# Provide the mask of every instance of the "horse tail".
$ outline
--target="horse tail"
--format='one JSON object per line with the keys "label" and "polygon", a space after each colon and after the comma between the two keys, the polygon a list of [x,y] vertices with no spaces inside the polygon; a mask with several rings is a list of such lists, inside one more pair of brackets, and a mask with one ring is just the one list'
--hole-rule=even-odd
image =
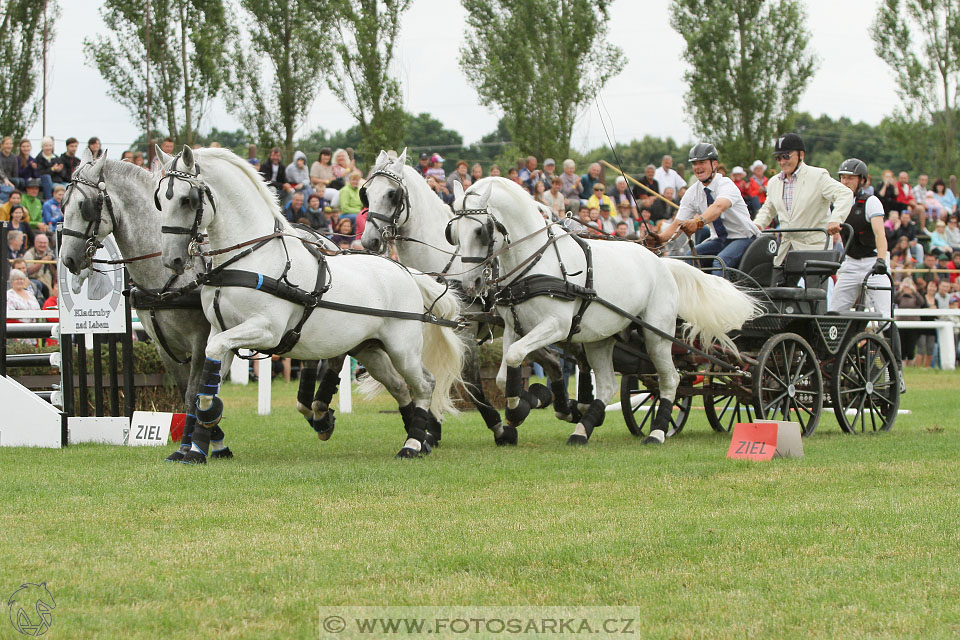
{"label": "horse tail", "polygon": [[736,352],[736,347],[727,334],[742,327],[747,321],[759,315],[761,308],[757,300],[724,278],[705,273],[682,260],[666,259],[662,261],[671,273],[679,290],[678,315],[687,322],[685,338],[689,341],[699,339],[703,345],[710,346],[718,342]]}
{"label": "horse tail", "polygon": [[[439,420],[444,414],[457,412],[452,395],[453,386],[462,382],[461,375],[466,347],[458,332],[453,328],[425,322],[423,326],[423,336],[424,340],[423,359],[424,365],[434,377],[435,385],[431,401],[431,410]],[[423,274],[413,273],[414,279],[420,291],[425,306],[433,315],[446,320],[457,320],[461,315],[461,304],[457,295],[445,285],[438,282],[432,277]]]}

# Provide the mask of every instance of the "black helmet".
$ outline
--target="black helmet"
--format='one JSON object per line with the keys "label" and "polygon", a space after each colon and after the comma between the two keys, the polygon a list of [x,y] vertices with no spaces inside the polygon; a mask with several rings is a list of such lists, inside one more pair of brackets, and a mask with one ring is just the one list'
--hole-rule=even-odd
{"label": "black helmet", "polygon": [[841,175],[855,175],[865,180],[868,178],[868,172],[867,165],[862,161],[856,158],[851,158],[844,161],[840,166],[838,173]]}
{"label": "black helmet", "polygon": [[803,140],[800,136],[794,133],[788,133],[776,139],[774,152],[775,154],[786,153],[793,151],[805,151]]}
{"label": "black helmet", "polygon": [[718,160],[718,153],[716,148],[713,144],[707,143],[699,143],[691,148],[689,154],[689,162],[692,162],[706,160]]}

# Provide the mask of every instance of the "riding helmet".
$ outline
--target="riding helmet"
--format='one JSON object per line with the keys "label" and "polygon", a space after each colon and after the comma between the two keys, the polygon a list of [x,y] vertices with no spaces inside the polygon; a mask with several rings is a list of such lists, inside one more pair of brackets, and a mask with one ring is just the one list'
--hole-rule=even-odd
{"label": "riding helmet", "polygon": [[865,180],[868,178],[868,169],[866,164],[862,161],[856,158],[851,158],[844,161],[840,166],[838,171],[839,175],[855,175],[860,177]]}
{"label": "riding helmet", "polygon": [[794,133],[788,133],[776,139],[774,152],[775,154],[786,153],[793,151],[805,151],[804,143],[801,137]]}
{"label": "riding helmet", "polygon": [[716,148],[713,144],[701,142],[691,148],[689,154],[689,162],[692,162],[706,160],[718,160],[718,152]]}

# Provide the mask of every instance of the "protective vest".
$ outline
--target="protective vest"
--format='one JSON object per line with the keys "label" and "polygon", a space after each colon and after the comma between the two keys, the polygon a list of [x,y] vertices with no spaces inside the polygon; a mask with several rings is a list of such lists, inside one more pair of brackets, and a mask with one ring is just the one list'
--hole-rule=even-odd
{"label": "protective vest", "polygon": [[858,259],[877,256],[875,236],[870,222],[865,216],[865,202],[870,197],[858,191],[853,205],[845,221],[853,227],[853,235],[847,242],[845,255]]}

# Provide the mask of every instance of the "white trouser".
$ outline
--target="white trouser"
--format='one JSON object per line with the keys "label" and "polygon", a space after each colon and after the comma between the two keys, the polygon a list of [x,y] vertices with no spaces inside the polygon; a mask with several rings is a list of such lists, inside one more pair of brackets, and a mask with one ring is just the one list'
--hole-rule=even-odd
{"label": "white trouser", "polygon": [[[854,305],[860,292],[860,288],[866,275],[872,271],[877,257],[855,258],[846,256],[837,274],[837,278],[828,307],[830,311],[837,311],[843,313],[850,311]],[[885,316],[890,313],[891,292],[886,290],[877,290],[867,289],[866,294],[866,310],[878,312]],[[886,275],[874,275],[868,279],[868,285],[890,287],[890,281]]]}

